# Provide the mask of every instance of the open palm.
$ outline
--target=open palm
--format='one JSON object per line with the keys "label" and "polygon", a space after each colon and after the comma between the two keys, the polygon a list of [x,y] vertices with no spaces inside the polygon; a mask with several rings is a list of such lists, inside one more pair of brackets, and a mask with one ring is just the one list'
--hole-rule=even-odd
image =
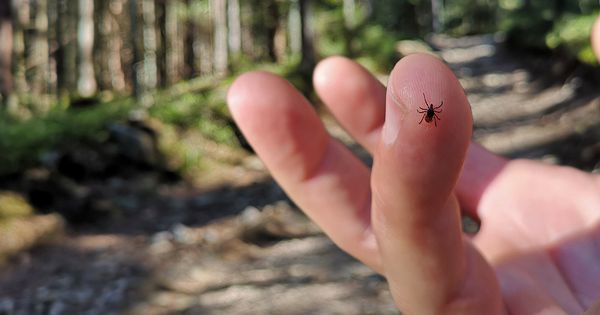
{"label": "open palm", "polygon": [[[231,87],[228,100],[232,114],[249,141],[277,180],[296,203],[343,249],[386,276],[398,308],[408,314],[580,314],[592,305],[600,293],[600,181],[591,175],[569,168],[551,166],[524,160],[507,161],[470,142],[472,124],[469,104],[459,83],[449,69],[437,59],[424,55],[412,55],[400,61],[391,73],[387,89],[363,68],[348,59],[335,57],[322,61],[315,71],[315,89],[336,118],[356,140],[374,156],[374,164],[372,170],[362,163],[345,147],[330,137],[310,104],[285,80],[266,72],[254,72],[242,75]],[[481,220],[480,232],[473,237],[462,234],[460,224],[461,212]],[[445,102],[435,121],[423,120],[424,95],[435,105]]]}

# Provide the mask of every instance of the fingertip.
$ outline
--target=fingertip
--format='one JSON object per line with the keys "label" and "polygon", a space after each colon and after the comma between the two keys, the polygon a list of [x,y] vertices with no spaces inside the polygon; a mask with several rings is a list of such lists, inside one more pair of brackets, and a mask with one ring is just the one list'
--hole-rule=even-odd
{"label": "fingertip", "polygon": [[[227,94],[227,103],[230,110],[234,115],[241,107],[256,105],[260,104],[260,98],[256,96],[267,86],[273,86],[275,91],[278,85],[284,84],[283,79],[273,74],[266,71],[250,71],[252,72],[247,72],[239,76],[231,85]],[[252,99],[252,103],[248,101]]]}
{"label": "fingertip", "polygon": [[333,71],[341,64],[352,62],[346,58],[342,56],[332,56],[326,58],[319,62],[315,68],[313,75],[313,83],[316,89],[327,86],[331,81],[331,76],[337,71]]}
{"label": "fingertip", "polygon": [[[383,127],[380,150],[382,157],[401,168],[407,182],[416,182],[423,183],[418,187],[411,184],[412,190],[434,189],[447,196],[453,189],[461,169],[471,137],[472,121],[469,103],[459,82],[450,69],[441,60],[426,54],[414,54],[404,58],[397,63],[390,76],[387,93],[385,122]],[[436,108],[435,113],[427,111],[432,104]],[[426,190],[420,194],[427,197],[428,191]]]}

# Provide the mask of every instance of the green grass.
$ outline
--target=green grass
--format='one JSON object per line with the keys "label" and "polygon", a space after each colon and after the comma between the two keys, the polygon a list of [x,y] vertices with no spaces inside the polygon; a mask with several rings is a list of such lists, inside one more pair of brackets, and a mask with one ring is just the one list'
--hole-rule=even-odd
{"label": "green grass", "polygon": [[39,162],[40,158],[44,153],[73,141],[97,141],[107,136],[104,128],[107,122],[124,119],[132,106],[132,100],[124,100],[117,102],[112,102],[97,106],[81,109],[62,109],[58,107],[45,114],[22,120],[16,119],[6,114],[0,114],[0,153],[0,175],[14,173]]}

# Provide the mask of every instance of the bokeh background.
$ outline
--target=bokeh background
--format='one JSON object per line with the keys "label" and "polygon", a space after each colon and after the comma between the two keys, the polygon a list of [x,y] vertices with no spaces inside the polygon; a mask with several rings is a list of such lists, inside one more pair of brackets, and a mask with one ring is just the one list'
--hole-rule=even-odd
{"label": "bokeh background", "polygon": [[[357,60],[386,84],[388,73],[399,58],[418,51],[442,57],[458,76],[470,100],[474,117],[474,140],[503,156],[531,158],[593,172],[600,169],[600,70],[589,41],[591,27],[600,10],[600,2],[593,0],[169,0],[4,0],[0,2],[0,314],[397,314],[383,278],[337,249],[294,205],[269,175],[233,123],[225,103],[225,93],[236,75],[248,70],[264,69],[286,77],[314,103],[329,131],[369,164],[371,158],[337,125],[312,90],[311,75],[317,61],[337,53]],[[477,230],[476,223],[464,228]]]}

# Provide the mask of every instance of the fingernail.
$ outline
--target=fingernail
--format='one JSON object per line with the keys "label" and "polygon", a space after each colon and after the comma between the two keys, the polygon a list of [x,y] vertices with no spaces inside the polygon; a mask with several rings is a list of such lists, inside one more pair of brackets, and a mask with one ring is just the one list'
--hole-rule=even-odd
{"label": "fingernail", "polygon": [[399,132],[400,126],[405,117],[407,112],[407,107],[398,95],[403,91],[394,83],[394,78],[392,74],[390,77],[387,89],[386,100],[386,107],[385,120],[382,132],[382,137],[384,144],[388,146],[393,144],[396,140]]}

